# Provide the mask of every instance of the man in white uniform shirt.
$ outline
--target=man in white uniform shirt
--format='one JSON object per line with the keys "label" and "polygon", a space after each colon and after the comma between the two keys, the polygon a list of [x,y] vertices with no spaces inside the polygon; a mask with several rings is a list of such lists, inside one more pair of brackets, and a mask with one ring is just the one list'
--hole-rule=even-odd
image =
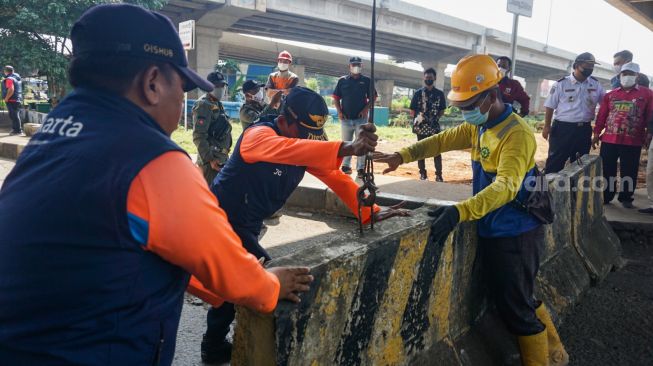
{"label": "man in white uniform shirt", "polygon": [[545,124],[542,135],[545,139],[549,140],[549,150],[545,169],[545,173],[554,173],[563,169],[567,160],[575,161],[577,157],[589,153],[591,145],[592,130],[591,121],[595,118],[596,106],[603,98],[605,91],[597,79],[591,76],[595,65],[598,64],[591,53],[586,52],[577,56],[573,65],[573,73],[557,81],[552,88],[544,105],[546,109]]}

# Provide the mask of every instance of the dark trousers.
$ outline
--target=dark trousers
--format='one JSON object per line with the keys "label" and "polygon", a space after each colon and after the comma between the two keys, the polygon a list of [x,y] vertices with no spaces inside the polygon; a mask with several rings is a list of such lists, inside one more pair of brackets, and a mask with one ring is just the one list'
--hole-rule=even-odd
{"label": "dark trousers", "polygon": [[[207,314],[207,328],[206,335],[217,342],[224,340],[230,329],[230,326],[235,317],[235,309],[233,304],[225,302],[219,307],[212,307]],[[272,259],[264,248],[260,244],[258,240],[260,230],[247,229],[234,225],[233,229],[240,238],[246,250],[257,258],[264,257],[266,262]]]}
{"label": "dark trousers", "polygon": [[12,123],[12,128],[13,132],[21,132],[22,130],[22,126],[19,114],[20,104],[21,103],[15,102],[8,102],[6,103],[7,107],[9,116]]}
{"label": "dark trousers", "polygon": [[591,145],[592,128],[590,123],[572,123],[568,122],[554,121],[549,136],[549,150],[545,168],[545,173],[556,173],[563,169],[567,160],[574,162],[577,156],[582,156],[589,153]]}
{"label": "dark trousers", "polygon": [[[442,159],[441,155],[438,155],[434,157],[435,172],[436,176],[442,175]],[[426,173],[425,162],[424,158],[423,160],[418,160],[418,165],[420,173]],[[431,136],[419,135],[417,135],[417,140],[419,141],[427,138]]]}
{"label": "dark trousers", "polygon": [[211,187],[216,176],[217,176],[218,172],[211,167],[210,163],[203,163],[200,167],[202,171],[202,173],[209,187]]}
{"label": "dark trousers", "polygon": [[620,181],[620,190],[618,198],[619,202],[632,202],[634,191],[636,187],[637,179],[641,150],[641,146],[635,146],[606,143],[601,143],[600,154],[603,165],[603,175],[607,182],[607,186],[604,192],[604,202],[608,202],[612,201],[617,191],[616,184],[617,162],[619,159]]}
{"label": "dark trousers", "polygon": [[539,269],[539,251],[537,246],[538,238],[544,236],[542,226],[515,237],[493,238],[479,238],[480,251],[482,258],[485,278],[487,279],[491,297],[494,301],[499,315],[506,325],[509,331],[516,335],[521,336],[537,334],[544,330],[544,326],[534,313],[540,302],[533,298],[534,283]]}

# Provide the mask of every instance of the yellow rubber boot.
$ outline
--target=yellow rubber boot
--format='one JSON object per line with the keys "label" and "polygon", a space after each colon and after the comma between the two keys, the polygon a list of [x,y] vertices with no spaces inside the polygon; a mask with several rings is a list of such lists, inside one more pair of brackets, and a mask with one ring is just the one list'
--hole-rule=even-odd
{"label": "yellow rubber boot", "polygon": [[550,366],[566,366],[569,362],[569,356],[564,347],[561,341],[551,317],[543,302],[536,310],[536,315],[545,326],[547,335],[549,355],[550,362]]}
{"label": "yellow rubber boot", "polygon": [[547,336],[546,330],[545,330],[537,334],[528,336],[518,336],[518,340],[522,362],[522,366],[549,366],[549,358]]}

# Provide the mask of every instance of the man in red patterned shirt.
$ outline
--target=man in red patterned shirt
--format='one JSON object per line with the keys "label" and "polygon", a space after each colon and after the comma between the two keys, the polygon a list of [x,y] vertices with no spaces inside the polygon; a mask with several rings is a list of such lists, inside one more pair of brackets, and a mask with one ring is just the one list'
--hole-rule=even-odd
{"label": "man in red patterned shirt", "polygon": [[639,65],[631,62],[623,65],[620,74],[620,80],[621,86],[606,94],[601,103],[594,131],[594,136],[592,142],[594,149],[599,141],[601,141],[600,155],[603,161],[603,174],[608,184],[604,192],[604,203],[610,203],[616,194],[616,183],[617,159],[620,163],[620,191],[618,199],[625,208],[632,208],[633,194],[635,189],[642,145],[645,145],[647,124],[653,117],[653,94],[650,89],[636,85],[639,72]]}
{"label": "man in red patterned shirt", "polygon": [[499,65],[500,70],[504,76],[499,83],[499,87],[501,92],[501,97],[504,102],[512,105],[514,102],[518,102],[520,106],[520,110],[518,114],[523,117],[529,114],[529,110],[530,98],[523,88],[519,81],[511,78],[510,76],[512,61],[509,57],[501,56],[496,59],[498,67]]}

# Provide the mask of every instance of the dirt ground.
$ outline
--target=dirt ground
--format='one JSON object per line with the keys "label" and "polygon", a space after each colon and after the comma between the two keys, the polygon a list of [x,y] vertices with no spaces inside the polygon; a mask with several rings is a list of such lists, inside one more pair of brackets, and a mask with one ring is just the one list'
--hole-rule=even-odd
{"label": "dirt ground", "polygon": [[[452,151],[443,154],[443,177],[445,182],[452,183],[470,184],[472,177],[470,150],[465,151]],[[384,152],[391,152],[396,151],[410,144],[414,143],[416,139],[404,138],[396,141],[380,140],[377,150]],[[540,168],[544,167],[548,152],[548,141],[543,138],[539,132],[535,134],[537,145],[537,149],[535,157],[536,162]],[[417,162],[413,162],[402,166],[396,171],[388,175],[399,176],[409,178],[419,179],[419,171]],[[647,159],[647,153],[643,151],[640,161],[640,165],[637,188],[645,187],[645,174]],[[427,172],[429,180],[433,180],[435,176],[434,164],[432,159],[427,159],[426,164]],[[380,172],[384,166],[382,163],[375,166],[375,172]],[[598,155],[598,149],[589,153]]]}

